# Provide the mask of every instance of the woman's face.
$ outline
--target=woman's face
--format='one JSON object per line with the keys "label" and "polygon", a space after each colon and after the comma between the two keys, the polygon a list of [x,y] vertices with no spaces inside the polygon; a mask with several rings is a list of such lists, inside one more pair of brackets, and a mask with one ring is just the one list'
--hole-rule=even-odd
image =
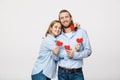
{"label": "woman's face", "polygon": [[61,33],[61,29],[62,27],[60,23],[56,22],[50,29],[51,30],[51,34],[55,37],[59,35]]}

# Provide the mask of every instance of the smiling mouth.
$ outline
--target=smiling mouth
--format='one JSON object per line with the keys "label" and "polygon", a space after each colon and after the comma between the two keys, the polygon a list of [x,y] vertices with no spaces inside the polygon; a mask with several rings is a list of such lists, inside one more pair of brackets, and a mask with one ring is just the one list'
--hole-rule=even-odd
{"label": "smiling mouth", "polygon": [[63,23],[68,23],[68,21],[64,21]]}
{"label": "smiling mouth", "polygon": [[58,34],[61,32],[57,31],[55,32]]}

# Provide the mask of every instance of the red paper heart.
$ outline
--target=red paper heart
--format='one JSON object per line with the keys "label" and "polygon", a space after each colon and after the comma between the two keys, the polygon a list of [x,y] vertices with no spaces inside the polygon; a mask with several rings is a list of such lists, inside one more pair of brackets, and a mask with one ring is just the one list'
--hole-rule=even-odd
{"label": "red paper heart", "polygon": [[66,45],[63,47],[67,50],[70,50],[70,45]]}
{"label": "red paper heart", "polygon": [[63,42],[59,41],[57,41],[57,46],[62,46]]}
{"label": "red paper heart", "polygon": [[70,25],[71,32],[72,30],[73,32],[75,28],[74,25]]}
{"label": "red paper heart", "polygon": [[83,38],[78,38],[76,39],[77,43],[82,43],[83,42]]}

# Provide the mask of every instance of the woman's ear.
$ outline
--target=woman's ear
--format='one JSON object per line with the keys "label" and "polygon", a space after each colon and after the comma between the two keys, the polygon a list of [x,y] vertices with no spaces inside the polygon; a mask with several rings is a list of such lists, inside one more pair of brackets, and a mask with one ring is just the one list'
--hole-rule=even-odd
{"label": "woman's ear", "polygon": [[50,27],[49,29],[51,32],[52,28],[52,27]]}
{"label": "woman's ear", "polygon": [[49,28],[49,33],[53,32],[52,31],[52,27]]}

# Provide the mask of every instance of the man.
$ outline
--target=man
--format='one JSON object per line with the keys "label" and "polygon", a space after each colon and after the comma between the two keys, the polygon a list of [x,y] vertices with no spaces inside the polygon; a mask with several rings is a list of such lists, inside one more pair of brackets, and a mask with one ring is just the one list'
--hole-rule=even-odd
{"label": "man", "polygon": [[62,42],[63,44],[60,50],[60,51],[59,55],[60,59],[58,62],[58,80],[84,80],[84,76],[82,70],[83,62],[83,58],[89,57],[90,56],[92,51],[91,48],[89,40],[87,34],[87,32],[81,28],[74,29],[72,16],[69,11],[65,10],[61,10],[59,13],[59,19],[63,27],[63,31],[59,37],[58,36],[58,40]]}

